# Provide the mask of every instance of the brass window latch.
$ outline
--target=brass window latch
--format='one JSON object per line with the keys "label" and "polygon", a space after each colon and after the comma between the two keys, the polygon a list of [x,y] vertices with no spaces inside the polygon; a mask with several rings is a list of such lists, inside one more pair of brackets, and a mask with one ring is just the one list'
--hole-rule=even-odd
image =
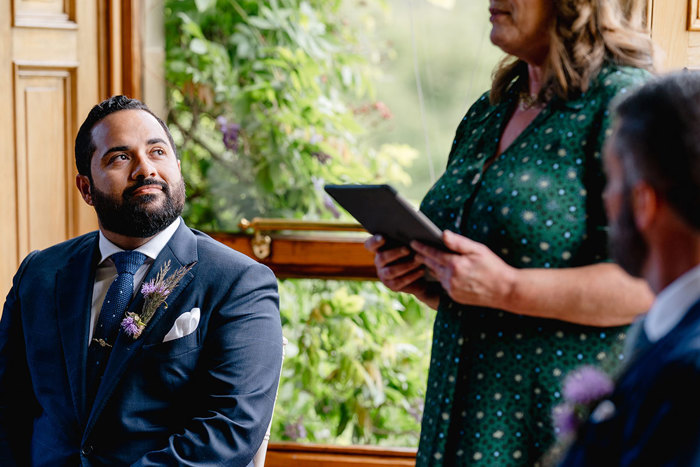
{"label": "brass window latch", "polygon": [[347,231],[367,232],[359,223],[348,223],[332,221],[314,221],[294,220],[275,218],[260,218],[256,217],[251,220],[243,219],[239,222],[239,227],[243,232],[253,229],[253,237],[251,241],[252,250],[257,259],[264,260],[270,256],[272,247],[272,238],[269,234],[270,232],[291,231],[319,231],[323,232],[340,231]]}

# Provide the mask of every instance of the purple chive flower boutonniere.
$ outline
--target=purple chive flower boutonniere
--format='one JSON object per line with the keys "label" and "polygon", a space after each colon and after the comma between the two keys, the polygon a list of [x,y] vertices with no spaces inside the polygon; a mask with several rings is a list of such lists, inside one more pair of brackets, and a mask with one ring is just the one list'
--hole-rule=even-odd
{"label": "purple chive flower boutonniere", "polygon": [[579,427],[588,417],[596,406],[613,392],[614,386],[612,379],[604,372],[593,366],[584,366],[568,374],[563,383],[562,391],[564,402],[554,407],[552,416],[555,430],[559,438],[569,438],[574,436]]}
{"label": "purple chive flower boutonniere", "polygon": [[144,304],[141,313],[127,313],[121,323],[121,327],[123,331],[134,339],[139,337],[160,305],[163,304],[167,307],[166,299],[177,286],[180,281],[189,270],[193,267],[195,263],[178,268],[175,272],[166,278],[166,276],[170,268],[170,261],[166,261],[163,265],[155,278],[141,285],[141,292],[144,297]]}

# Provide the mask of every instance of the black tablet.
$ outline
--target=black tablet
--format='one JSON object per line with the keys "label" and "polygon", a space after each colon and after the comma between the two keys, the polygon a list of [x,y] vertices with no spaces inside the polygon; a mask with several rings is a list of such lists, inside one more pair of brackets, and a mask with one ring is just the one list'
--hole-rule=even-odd
{"label": "black tablet", "polygon": [[389,248],[404,245],[408,246],[411,241],[416,240],[444,250],[448,250],[442,240],[442,231],[436,226],[421,212],[412,207],[410,203],[399,195],[395,189],[389,185],[325,185],[325,191],[340,205],[345,209],[370,233],[383,235],[387,241],[385,248]]}

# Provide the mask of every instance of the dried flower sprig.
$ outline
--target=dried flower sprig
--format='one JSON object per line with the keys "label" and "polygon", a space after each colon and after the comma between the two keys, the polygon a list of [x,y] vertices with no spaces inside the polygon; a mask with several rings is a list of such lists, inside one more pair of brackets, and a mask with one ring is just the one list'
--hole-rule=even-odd
{"label": "dried flower sprig", "polygon": [[173,291],[184,276],[196,263],[192,263],[186,266],[178,268],[174,273],[167,277],[166,276],[170,268],[170,262],[169,260],[163,264],[156,277],[143,284],[141,288],[141,292],[144,297],[144,303],[141,313],[127,313],[121,324],[123,331],[134,339],[138,338],[146,327],[158,308],[163,304],[167,307],[166,299]]}

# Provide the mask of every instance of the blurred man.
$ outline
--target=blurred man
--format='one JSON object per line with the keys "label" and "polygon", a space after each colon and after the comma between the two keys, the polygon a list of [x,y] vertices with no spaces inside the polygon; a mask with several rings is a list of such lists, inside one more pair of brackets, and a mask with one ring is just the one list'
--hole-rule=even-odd
{"label": "blurred man", "polygon": [[0,465],[88,466],[93,465],[249,465],[262,441],[271,418],[281,365],[282,341],[276,278],[266,267],[186,226],[180,216],[185,200],[185,188],[173,141],[167,126],[141,102],[117,95],[94,107],[79,130],[76,141],[77,186],[85,202],[96,209],[100,230],[27,255],[16,274],[0,320]]}
{"label": "blurred man", "polygon": [[630,333],[632,353],[628,367],[621,375],[612,396],[596,407],[562,464],[568,466],[599,465],[700,466],[700,287],[700,73],[682,72],[649,83],[618,104],[615,131],[606,146],[605,161],[608,179],[605,195],[611,229],[610,236],[613,256],[628,272],[645,278],[657,296],[652,308]]}

